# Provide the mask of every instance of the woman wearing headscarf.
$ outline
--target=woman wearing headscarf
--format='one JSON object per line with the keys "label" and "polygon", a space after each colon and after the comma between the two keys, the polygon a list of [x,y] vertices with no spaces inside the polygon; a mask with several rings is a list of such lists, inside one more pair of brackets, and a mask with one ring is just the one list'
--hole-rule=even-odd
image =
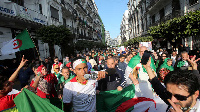
{"label": "woman wearing headscarf", "polygon": [[163,82],[165,77],[170,71],[174,71],[174,69],[172,65],[172,59],[168,58],[167,58],[165,59],[164,60],[164,61],[162,65],[160,67],[158,73],[159,71],[159,79],[162,83]]}
{"label": "woman wearing headscarf", "polygon": [[[48,98],[57,97],[56,88],[55,90],[55,85],[57,85],[58,81],[56,76],[55,75],[50,73],[49,75],[47,72],[47,68],[43,65],[42,65],[38,67],[37,71],[38,75],[42,74],[44,76],[40,78],[39,83],[37,89],[37,95],[41,97],[42,98]],[[34,77],[30,85],[32,85],[34,83],[35,79]]]}

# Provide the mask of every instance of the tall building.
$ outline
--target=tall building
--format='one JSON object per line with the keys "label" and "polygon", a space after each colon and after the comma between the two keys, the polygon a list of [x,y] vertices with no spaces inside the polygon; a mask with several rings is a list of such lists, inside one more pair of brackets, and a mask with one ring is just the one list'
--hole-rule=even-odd
{"label": "tall building", "polygon": [[106,45],[109,46],[111,45],[111,39],[109,31],[105,31],[105,35]]}
{"label": "tall building", "polygon": [[121,38],[122,42],[125,42],[129,40],[129,22],[128,24],[129,14],[128,16],[129,11],[127,10],[126,10],[123,15],[123,18],[120,26],[120,30]]}
{"label": "tall building", "polygon": [[[104,31],[105,29],[98,13],[98,9],[94,1],[95,0],[0,0],[0,46],[2,48],[3,42],[10,40],[23,30],[27,28],[35,41],[37,47],[38,45],[41,58],[43,59],[49,56],[49,51],[48,53],[49,48],[48,44],[45,44],[40,41],[35,39],[35,31],[41,27],[47,25],[53,25],[57,26],[59,25],[63,25],[69,29],[72,33],[74,37],[74,42],[81,40],[88,40],[92,41],[101,42],[103,37],[105,36]],[[9,59],[15,58],[15,54],[12,54],[8,56],[0,56],[0,60],[11,58]],[[61,51],[59,46],[54,45],[55,51]],[[61,52],[57,52],[61,54],[57,54],[60,60],[62,57]]]}
{"label": "tall building", "polygon": [[121,35],[119,35],[118,34],[117,39],[118,44],[116,45],[121,45],[122,44]]}
{"label": "tall building", "polygon": [[[161,24],[161,23],[173,18],[182,16],[188,12],[192,11],[199,10],[200,6],[200,0],[129,0],[128,4],[129,16],[129,20],[128,18],[129,23],[129,27],[130,31],[129,37],[132,38],[143,36],[146,36],[148,31],[149,27]],[[191,47],[192,45],[192,38],[188,38],[185,40]]]}

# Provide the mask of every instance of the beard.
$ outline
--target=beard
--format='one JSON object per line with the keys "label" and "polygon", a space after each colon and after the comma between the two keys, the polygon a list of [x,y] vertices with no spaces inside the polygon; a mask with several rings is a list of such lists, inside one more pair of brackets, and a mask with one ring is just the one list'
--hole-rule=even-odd
{"label": "beard", "polygon": [[191,100],[184,106],[186,107],[181,107],[181,110],[184,112],[190,109],[193,102],[193,97],[191,97]]}

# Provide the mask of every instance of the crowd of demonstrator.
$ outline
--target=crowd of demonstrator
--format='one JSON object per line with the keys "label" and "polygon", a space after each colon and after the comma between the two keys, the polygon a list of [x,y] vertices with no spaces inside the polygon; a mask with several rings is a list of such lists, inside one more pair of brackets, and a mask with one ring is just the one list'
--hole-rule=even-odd
{"label": "crowd of demonstrator", "polygon": [[[143,46],[139,48],[127,48],[122,51],[116,48],[101,50],[93,50],[82,53],[78,53],[74,56],[67,57],[63,60],[59,60],[58,57],[51,58],[47,58],[43,61],[34,59],[29,61],[23,56],[19,66],[14,59],[11,67],[0,65],[1,69],[0,74],[0,111],[16,106],[13,100],[19,93],[10,95],[7,94],[13,89],[15,79],[20,83],[20,90],[24,88],[31,88],[36,94],[42,98],[58,98],[62,100],[64,104],[64,111],[68,111],[71,110],[77,112],[79,111],[96,112],[96,95],[101,91],[117,90],[122,91],[127,85],[134,84],[136,85],[140,83],[140,79],[148,81],[151,83],[152,87],[156,93],[169,107],[166,111],[183,112],[187,111],[194,112],[200,111],[199,92],[199,88],[200,76],[198,71],[199,67],[198,64],[200,59],[199,51],[192,52],[187,48],[182,48],[177,51],[167,50],[165,48],[161,48],[156,51],[151,51],[151,55],[148,62],[144,65],[140,63],[142,57],[147,47]],[[98,76],[97,79],[85,79],[85,74],[90,74],[95,72]],[[144,78],[145,73],[148,77],[148,80]]]}

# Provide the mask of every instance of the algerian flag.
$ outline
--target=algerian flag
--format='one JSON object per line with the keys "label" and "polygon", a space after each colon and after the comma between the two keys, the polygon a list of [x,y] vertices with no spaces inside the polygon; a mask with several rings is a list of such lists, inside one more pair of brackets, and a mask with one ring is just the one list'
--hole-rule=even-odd
{"label": "algerian flag", "polygon": [[19,34],[13,39],[7,42],[3,43],[3,48],[2,46],[1,51],[2,55],[5,55],[13,53],[27,49],[32,48],[36,47],[35,46],[32,41],[27,31],[28,30],[25,30]]}
{"label": "algerian flag", "polygon": [[[147,72],[145,68],[144,69],[143,65],[140,64],[141,58],[138,53],[137,55],[132,58],[131,59],[129,62],[127,67],[126,68],[125,72],[125,76],[127,83],[128,84],[132,84],[132,82],[129,77],[129,74],[132,73],[132,72],[135,67],[137,68],[138,66],[139,72],[141,72],[147,74]],[[150,65],[152,69],[156,72],[156,69],[153,58],[151,56],[151,64]],[[139,78],[140,76],[142,74],[139,74]]]}
{"label": "algerian flag", "polygon": [[[24,88],[22,92],[14,98],[14,101],[19,112],[64,112],[58,108],[50,103],[47,99],[44,99],[38,96],[32,92],[27,89]],[[62,107],[62,104],[61,105]]]}
{"label": "algerian flag", "polygon": [[152,92],[151,86],[146,82],[142,82],[136,85],[132,84],[125,88],[121,91],[114,90],[108,91],[104,91],[99,93],[99,95],[97,95],[97,105],[96,103],[97,111],[100,112],[165,112],[168,106],[168,105],[163,102],[156,94]]}

